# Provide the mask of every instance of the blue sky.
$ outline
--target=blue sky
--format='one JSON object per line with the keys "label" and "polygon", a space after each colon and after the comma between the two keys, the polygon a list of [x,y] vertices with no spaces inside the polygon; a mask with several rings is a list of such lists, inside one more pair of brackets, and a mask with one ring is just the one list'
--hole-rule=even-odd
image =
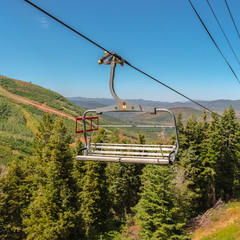
{"label": "blue sky", "polygon": [[[32,2],[49,12],[107,49],[117,53],[127,60],[133,65],[143,70],[184,94],[193,99],[209,100],[222,99],[240,99],[240,85],[237,81],[206,33],[189,4],[187,0],[130,0],[115,1],[109,0],[32,0]],[[108,86],[109,82],[110,67],[105,65],[98,65],[98,59],[103,56],[104,52],[32,7],[22,0],[0,0],[0,27],[1,31],[0,40],[0,74],[26,81],[30,81],[68,97],[76,96],[91,97],[111,97]],[[122,67],[118,66],[116,70],[116,91],[121,98],[138,98],[162,101],[185,101],[185,99],[133,70],[127,66]],[[240,68],[220,30],[205,0],[192,0],[193,3],[221,49],[240,79]],[[240,42],[223,0],[214,1],[209,0],[213,7],[239,58],[240,58]],[[240,1],[234,0],[228,2],[240,31]]]}

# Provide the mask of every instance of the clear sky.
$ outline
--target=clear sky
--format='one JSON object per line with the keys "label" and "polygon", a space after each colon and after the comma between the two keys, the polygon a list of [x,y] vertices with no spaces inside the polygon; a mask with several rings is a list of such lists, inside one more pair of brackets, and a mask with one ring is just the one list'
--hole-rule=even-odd
{"label": "clear sky", "polygon": [[[227,99],[240,99],[240,85],[213,44],[197,18],[187,0],[119,0],[33,0],[31,1],[109,50],[117,53],[127,60],[133,65],[143,70],[191,98],[204,100]],[[13,78],[32,82],[62,94],[67,97],[79,96],[88,97],[111,97],[108,85],[110,71],[110,67],[105,65],[98,65],[98,59],[103,56],[104,52],[32,7],[22,0],[0,0],[0,74]],[[118,66],[116,70],[116,91],[121,98],[138,98],[162,101],[185,101],[185,99],[149,79],[127,66]],[[229,62],[240,79],[240,68],[220,30],[205,0],[192,0],[193,3]],[[214,1],[209,0],[213,7],[239,58],[240,58],[240,42],[223,0]],[[237,25],[240,31],[240,0],[235,0],[228,1]]]}

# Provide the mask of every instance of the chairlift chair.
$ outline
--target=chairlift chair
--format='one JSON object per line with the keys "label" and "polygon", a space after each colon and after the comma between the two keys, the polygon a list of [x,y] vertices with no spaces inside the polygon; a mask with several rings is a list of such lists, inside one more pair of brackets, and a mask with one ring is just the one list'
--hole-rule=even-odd
{"label": "chairlift chair", "polygon": [[[168,164],[172,164],[175,160],[179,147],[178,134],[175,116],[169,109],[161,109],[150,107],[141,106],[139,105],[124,101],[117,96],[114,89],[114,77],[116,64],[124,65],[124,59],[117,55],[105,52],[105,55],[99,60],[99,64],[111,65],[110,84],[110,90],[113,97],[117,102],[115,105],[104,107],[88,110],[86,110],[81,118],[76,118],[76,133],[84,133],[84,148],[81,150],[84,151],[84,155],[80,155],[76,156],[76,160],[85,161],[118,162],[121,163],[133,163],[156,164],[164,165]],[[98,127],[123,128],[153,128],[151,129],[173,128],[176,140],[174,145],[140,144],[98,143],[92,143],[91,141],[95,132],[100,128]],[[98,116],[86,116],[90,113],[94,113],[98,115],[105,113],[111,113],[118,112],[123,114],[127,112],[156,114],[160,112],[165,112],[169,114],[172,120],[172,126],[156,125],[129,124],[123,125],[100,125]],[[83,130],[79,131],[78,128],[78,122],[82,121]],[[92,136],[88,139],[88,132],[92,132]],[[89,123],[89,129],[87,129],[87,123]]]}

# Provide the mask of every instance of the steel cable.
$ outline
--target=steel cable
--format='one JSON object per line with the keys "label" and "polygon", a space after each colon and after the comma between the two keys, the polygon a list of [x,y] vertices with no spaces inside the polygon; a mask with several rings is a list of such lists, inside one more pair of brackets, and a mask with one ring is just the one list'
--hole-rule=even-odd
{"label": "steel cable", "polygon": [[[90,39],[76,30],[71,27],[60,20],[44,10],[31,2],[27,0],[23,0],[32,6],[39,10],[50,17],[64,26],[77,34],[93,44],[103,50],[115,56],[119,57],[120,56],[109,51],[100,45]],[[164,86],[174,92],[192,102],[202,108],[214,114],[215,114],[219,115],[215,112],[206,107],[190,98],[176,90],[164,83],[151,76],[143,71],[132,65],[128,62],[129,61],[124,60],[127,65],[144,75],[153,80]]]}
{"label": "steel cable", "polygon": [[227,64],[237,80],[240,85],[240,81],[237,76],[233,69],[225,57],[215,41],[207,28],[200,16],[195,8],[192,3],[191,0],[188,0],[190,4],[197,16],[203,26],[211,39],[214,44],[220,53]]}
{"label": "steel cable", "polygon": [[240,65],[240,62],[230,42],[221,25],[212,7],[209,2],[209,0],[206,0],[209,6],[209,7],[211,10],[221,30],[231,49],[239,65]]}
{"label": "steel cable", "polygon": [[229,13],[233,22],[235,28],[237,32],[239,39],[240,37],[240,35],[235,22],[233,17],[231,11],[227,2],[227,0],[225,0],[225,3],[227,7]]}

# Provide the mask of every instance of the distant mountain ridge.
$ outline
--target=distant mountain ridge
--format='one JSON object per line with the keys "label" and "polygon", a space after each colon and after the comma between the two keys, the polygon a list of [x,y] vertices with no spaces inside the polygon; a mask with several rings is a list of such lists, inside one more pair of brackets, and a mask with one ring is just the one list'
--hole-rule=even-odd
{"label": "distant mountain ridge", "polygon": [[[152,106],[160,108],[169,108],[167,109],[176,108],[186,108],[184,107],[191,108],[201,110],[203,110],[199,106],[191,102],[165,102],[149,100],[139,99],[126,99],[126,101],[127,101],[141,105],[146,106]],[[84,107],[89,109],[90,108],[95,108],[109,105],[113,105],[116,101],[114,99],[106,98],[95,98],[75,97],[68,97],[68,99],[76,104],[76,105]],[[221,112],[225,110],[223,109],[229,108],[230,104],[235,110],[236,111],[240,111],[240,100],[230,100],[221,99],[217,100],[209,101],[198,100],[198,104],[199,103],[208,108],[209,108],[214,111]]]}

